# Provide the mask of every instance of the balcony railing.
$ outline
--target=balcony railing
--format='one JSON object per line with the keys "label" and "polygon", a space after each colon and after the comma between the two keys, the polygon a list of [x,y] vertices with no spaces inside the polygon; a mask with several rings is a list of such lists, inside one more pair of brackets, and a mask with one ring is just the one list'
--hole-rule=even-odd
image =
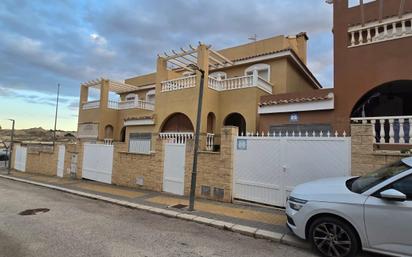
{"label": "balcony railing", "polygon": [[412,123],[412,116],[385,116],[383,117],[373,117],[353,118],[351,119],[353,123],[372,124],[373,128],[373,135],[375,139],[374,143],[381,144],[412,144],[412,140],[411,139],[412,135],[412,131],[411,127]]}
{"label": "balcony railing", "polygon": [[212,133],[207,133],[206,136],[206,150],[209,151],[213,151],[214,141],[214,134]]}
{"label": "balcony railing", "polygon": [[272,93],[272,85],[268,82],[260,77],[251,75],[247,75],[247,76],[238,77],[221,80],[215,79],[217,78],[209,77],[208,83],[209,87],[210,88],[219,91],[233,90],[240,89],[244,88],[257,87],[269,93]]}
{"label": "balcony railing", "polygon": [[83,103],[82,108],[84,110],[91,109],[95,109],[100,107],[100,101],[98,100],[94,101],[90,101],[85,103]]}
{"label": "balcony railing", "polygon": [[161,132],[163,133],[159,133],[159,135],[160,139],[165,140],[165,141],[170,143],[185,144],[187,140],[192,139],[193,139],[194,133],[192,132]]}
{"label": "balcony railing", "polygon": [[141,100],[117,101],[109,100],[108,103],[108,108],[113,109],[120,110],[129,109],[133,109],[135,108],[149,110],[154,110],[154,103]]}
{"label": "balcony railing", "polygon": [[196,86],[196,75],[191,75],[193,76],[190,76],[179,78],[161,82],[161,92],[165,92],[179,90],[194,87]]}
{"label": "balcony railing", "polygon": [[391,40],[412,36],[412,14],[405,14],[402,18],[394,17],[388,18],[383,20],[382,22],[376,21],[368,23],[363,26],[359,25],[350,27],[348,31],[349,35],[349,47],[355,47],[384,41]]}

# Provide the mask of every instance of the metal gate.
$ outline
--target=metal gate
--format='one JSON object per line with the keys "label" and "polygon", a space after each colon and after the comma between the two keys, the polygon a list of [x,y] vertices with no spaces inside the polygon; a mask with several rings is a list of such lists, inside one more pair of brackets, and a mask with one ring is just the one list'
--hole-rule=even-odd
{"label": "metal gate", "polygon": [[19,145],[16,145],[14,166],[14,169],[20,171],[25,172],[26,170],[27,149],[27,147],[23,147]]}
{"label": "metal gate", "polygon": [[240,136],[235,141],[234,170],[234,197],[240,199],[277,206],[284,206],[287,197],[296,185],[313,180],[328,177],[346,176],[350,175],[350,138],[346,137],[298,136],[294,137],[269,136],[265,137],[247,136]]}
{"label": "metal gate", "polygon": [[58,155],[57,168],[57,176],[59,177],[63,177],[64,175],[64,168],[65,150],[65,145],[59,145]]}
{"label": "metal gate", "polygon": [[164,147],[165,151],[164,160],[163,188],[163,191],[179,195],[184,195],[184,185],[185,163],[185,153],[186,147],[185,143],[165,143]]}
{"label": "metal gate", "polygon": [[99,144],[89,144],[85,143],[84,146],[83,160],[82,173],[82,177],[88,179],[102,182],[107,183],[111,183],[112,174],[113,158],[113,145]]}

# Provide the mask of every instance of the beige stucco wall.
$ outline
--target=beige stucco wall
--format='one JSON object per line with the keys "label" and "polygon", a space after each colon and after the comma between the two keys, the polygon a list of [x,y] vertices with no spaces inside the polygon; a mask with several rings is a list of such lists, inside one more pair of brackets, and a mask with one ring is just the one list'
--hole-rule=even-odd
{"label": "beige stucco wall", "polygon": [[286,78],[286,84],[285,93],[298,92],[306,91],[315,90],[311,83],[302,73],[302,71],[297,70],[296,64],[294,64],[290,61],[287,61]]}
{"label": "beige stucco wall", "polygon": [[58,145],[55,145],[54,150],[48,151],[42,151],[32,150],[30,146],[27,147],[26,172],[46,175],[51,176],[56,176],[57,170],[58,149]]}

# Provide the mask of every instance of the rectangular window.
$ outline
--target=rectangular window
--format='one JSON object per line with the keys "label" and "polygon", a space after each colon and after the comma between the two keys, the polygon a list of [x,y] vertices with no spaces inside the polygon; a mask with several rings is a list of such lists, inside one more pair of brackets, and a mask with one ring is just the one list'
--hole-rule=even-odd
{"label": "rectangular window", "polygon": [[132,153],[138,153],[149,154],[151,149],[151,133],[131,133],[129,137],[129,152]]}
{"label": "rectangular window", "polygon": [[[354,7],[360,5],[360,0],[349,0],[348,2],[348,6],[349,8]],[[364,4],[375,1],[377,0],[363,0],[363,1]]]}

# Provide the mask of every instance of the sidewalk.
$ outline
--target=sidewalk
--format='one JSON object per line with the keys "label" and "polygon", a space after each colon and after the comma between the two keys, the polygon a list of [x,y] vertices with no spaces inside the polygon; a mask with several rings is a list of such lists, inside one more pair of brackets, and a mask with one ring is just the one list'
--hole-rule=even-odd
{"label": "sidewalk", "polygon": [[304,241],[294,237],[286,227],[286,217],[283,210],[269,207],[248,204],[240,202],[233,204],[200,199],[196,199],[195,206],[196,211],[191,212],[187,211],[188,201],[188,197],[182,197],[164,193],[129,188],[105,184],[93,181],[53,177],[29,173],[12,171],[9,176],[4,169],[0,169],[0,177],[37,185],[78,195],[138,209],[144,210],[164,215],[193,221],[240,233],[251,236],[280,242],[306,248],[308,246]]}

